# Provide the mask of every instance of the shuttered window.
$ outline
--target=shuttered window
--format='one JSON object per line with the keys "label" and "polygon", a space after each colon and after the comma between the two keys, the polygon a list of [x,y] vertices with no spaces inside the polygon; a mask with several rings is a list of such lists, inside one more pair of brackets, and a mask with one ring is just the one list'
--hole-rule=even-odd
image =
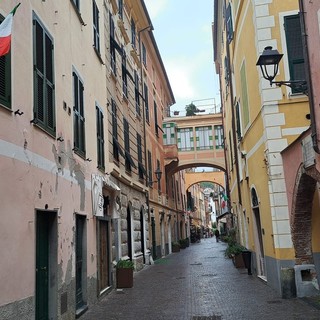
{"label": "shuttered window", "polygon": [[122,61],[122,77],[123,93],[124,97],[128,98],[128,85],[127,76],[126,59],[126,55],[124,51],[123,50]]}
{"label": "shuttered window", "polygon": [[227,41],[230,43],[232,41],[233,37],[233,31],[232,14],[232,10],[230,2],[226,10],[226,21],[227,37]]}
{"label": "shuttered window", "polygon": [[123,19],[123,0],[119,0],[118,2],[119,14],[120,18]]}
{"label": "shuttered window", "polygon": [[240,70],[241,88],[241,102],[243,114],[243,120],[244,128],[246,128],[249,123],[249,108],[248,93],[247,84],[246,73],[246,69],[245,62],[243,62],[243,63]]}
{"label": "shuttered window", "polygon": [[150,119],[149,118],[149,111],[148,96],[149,96],[148,93],[148,88],[145,82],[144,85],[144,94],[145,110],[145,114],[146,120],[149,124]]}
{"label": "shuttered window", "polygon": [[142,43],[142,60],[144,65],[146,66],[147,64],[147,54],[146,49],[144,43]]}
{"label": "shuttered window", "polygon": [[[9,53],[5,55],[0,57],[0,105],[4,106],[11,109],[11,54],[9,51]],[[4,18],[0,16],[0,24],[4,19]]]}
{"label": "shuttered window", "polygon": [[141,114],[140,101],[139,84],[139,79],[137,71],[135,69],[134,74],[134,78],[135,94],[136,111],[136,114],[140,116]]}
{"label": "shuttered window", "polygon": [[76,72],[73,72],[73,82],[74,100],[74,104],[73,108],[74,112],[74,151],[81,156],[85,158],[85,128],[84,105],[84,87],[82,82]]}
{"label": "shuttered window", "polygon": [[136,27],[135,23],[133,19],[131,19],[131,43],[134,49],[135,47],[136,49]]}
{"label": "shuttered window", "polygon": [[157,105],[155,101],[154,102],[154,117],[155,129],[155,133],[158,137],[159,135],[159,131],[158,120]]}
{"label": "shuttered window", "polygon": [[112,98],[111,102],[112,108],[112,124],[113,148],[113,156],[115,161],[119,162],[119,153],[122,152],[121,148],[118,141],[118,133],[117,110],[117,106],[114,100]]}
{"label": "shuttered window", "polygon": [[[286,38],[289,68],[290,76],[290,80],[305,80],[306,78],[305,73],[305,69],[303,53],[302,38],[301,30],[300,19],[298,14],[290,16],[284,17],[284,23]],[[297,88],[293,88],[292,93],[302,92]]]}
{"label": "shuttered window", "polygon": [[148,151],[148,176],[149,186],[152,187],[152,183],[153,179],[152,174],[152,156],[150,151]]}
{"label": "shuttered window", "polygon": [[42,25],[36,16],[34,16],[33,24],[34,54],[34,122],[49,133],[55,135],[56,128],[55,123],[55,96],[54,73],[54,52],[53,41],[50,35]]}
{"label": "shuttered window", "polygon": [[80,0],[72,0],[72,1],[77,9],[78,9],[79,12],[80,10]]}
{"label": "shuttered window", "polygon": [[130,172],[132,171],[132,167],[136,168],[136,166],[131,156],[130,151],[130,138],[129,123],[126,118],[123,118],[124,132],[124,136],[125,154],[125,165],[126,171]]}
{"label": "shuttered window", "polygon": [[99,11],[95,1],[93,1],[93,29],[94,47],[99,54],[100,52],[100,42],[99,25]]}
{"label": "shuttered window", "polygon": [[146,174],[147,173],[143,165],[143,161],[142,144],[142,138],[140,134],[138,132],[137,135],[137,144],[138,162],[138,171],[139,179],[144,179],[144,177]]}
{"label": "shuttered window", "polygon": [[235,106],[236,116],[236,127],[237,135],[239,142],[242,138],[242,134],[241,123],[241,119],[240,114],[241,116],[240,109],[240,105],[238,101]]}
{"label": "shuttered window", "polygon": [[104,117],[102,112],[98,105],[97,107],[96,105],[96,119],[97,139],[97,162],[98,168],[103,169],[105,168],[105,163],[104,144],[104,122],[103,124]]}

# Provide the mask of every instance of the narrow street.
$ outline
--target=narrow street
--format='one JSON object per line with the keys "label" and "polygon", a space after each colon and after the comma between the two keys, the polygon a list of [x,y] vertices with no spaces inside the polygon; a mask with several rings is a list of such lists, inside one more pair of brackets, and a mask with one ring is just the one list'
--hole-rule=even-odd
{"label": "narrow street", "polygon": [[187,248],[158,261],[153,265],[134,275],[134,287],[130,289],[125,289],[118,291],[114,290],[79,319],[84,320],[100,320],[104,319],[113,320],[129,319],[150,320],[160,319],[175,320],[217,320],[224,319],[229,320],[233,319],[254,320],[258,319],[279,320],[288,319],[293,320],[320,319],[320,310],[301,299],[283,300],[270,287],[254,276],[247,275],[246,269],[236,269],[233,265],[232,261],[224,257],[225,243],[216,243],[214,238],[201,239],[201,243],[192,244]]}

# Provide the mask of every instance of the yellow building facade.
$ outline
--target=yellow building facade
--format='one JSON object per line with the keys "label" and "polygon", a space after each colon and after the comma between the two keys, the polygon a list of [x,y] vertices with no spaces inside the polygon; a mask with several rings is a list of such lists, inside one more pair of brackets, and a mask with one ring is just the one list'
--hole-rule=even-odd
{"label": "yellow building facade", "polygon": [[254,273],[279,292],[283,291],[284,273],[286,269],[294,265],[294,253],[291,235],[288,205],[281,152],[305,130],[309,127],[310,121],[305,117],[308,113],[308,101],[306,96],[286,86],[279,87],[270,85],[263,77],[256,63],[265,47],[272,46],[285,55],[280,65],[277,77],[282,80],[294,79],[298,72],[295,62],[293,55],[294,47],[302,52],[302,43],[299,37],[295,44],[290,35],[299,33],[298,1],[274,1],[270,0],[260,1],[244,1],[215,1],[214,42],[214,54],[216,70],[220,77],[221,97],[224,119],[225,145],[230,192],[234,225],[238,231],[239,242],[252,251],[252,262]]}

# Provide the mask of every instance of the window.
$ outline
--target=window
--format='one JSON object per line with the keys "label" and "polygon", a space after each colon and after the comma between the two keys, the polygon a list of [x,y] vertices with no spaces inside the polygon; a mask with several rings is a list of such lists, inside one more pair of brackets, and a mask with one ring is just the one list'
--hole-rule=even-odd
{"label": "window", "polygon": [[233,39],[233,29],[232,16],[232,12],[231,3],[229,3],[227,8],[226,11],[226,22],[227,36],[227,40],[229,44]]}
{"label": "window", "polygon": [[119,14],[120,17],[123,21],[123,0],[119,0],[118,2]]}
{"label": "window", "polygon": [[103,121],[104,117],[102,112],[100,108],[96,104],[96,118],[97,138],[97,156],[98,160],[97,162],[98,168],[104,169],[105,168],[105,164],[104,145],[104,125]]}
{"label": "window", "polygon": [[145,82],[144,85],[144,94],[145,108],[145,112],[146,120],[149,124],[150,119],[149,118],[149,112],[148,97],[148,88]]}
{"label": "window", "polygon": [[125,165],[126,171],[130,172],[132,171],[132,167],[136,168],[136,166],[130,154],[130,136],[129,127],[129,123],[125,117],[123,118],[124,132],[124,136],[125,154]]}
{"label": "window", "polygon": [[142,60],[144,65],[146,66],[147,64],[147,54],[146,49],[144,43],[142,43]]}
{"label": "window", "polygon": [[241,90],[241,99],[243,115],[243,120],[244,128],[246,128],[249,123],[249,108],[248,93],[246,77],[246,69],[245,62],[243,62],[243,63],[240,70]]}
{"label": "window", "polygon": [[213,149],[213,142],[212,127],[210,126],[206,127],[197,127],[195,128],[196,132],[196,136],[197,150],[206,150]]}
{"label": "window", "polygon": [[136,49],[136,28],[135,23],[133,19],[131,19],[131,43],[134,49],[135,47]]}
{"label": "window", "polygon": [[110,68],[114,75],[116,75],[116,47],[114,43],[116,41],[114,40],[115,34],[115,27],[112,15],[111,16],[111,12],[109,15],[110,27]]}
{"label": "window", "polygon": [[225,55],[224,62],[224,72],[225,80],[225,84],[228,85],[230,81],[230,76],[229,69],[230,71],[229,64],[229,58],[226,56]]}
{"label": "window", "polygon": [[[7,108],[11,109],[11,54],[9,51],[9,53],[5,55],[0,57],[0,105],[4,106]],[[0,24],[3,20],[3,19],[0,15]]]}
{"label": "window", "polygon": [[189,151],[194,150],[194,146],[193,143],[194,139],[193,136],[193,132],[192,128],[178,128],[178,151]]}
{"label": "window", "polygon": [[154,100],[154,116],[155,128],[155,132],[158,137],[159,135],[159,130],[158,121],[157,106],[156,102]]}
{"label": "window", "polygon": [[224,143],[223,128],[222,126],[214,126],[215,136],[215,145],[216,149],[222,149],[224,147]]}
{"label": "window", "polygon": [[128,98],[128,88],[127,77],[126,60],[126,55],[124,51],[123,50],[122,59],[122,81],[123,93],[124,97]]}
{"label": "window", "polygon": [[[160,169],[160,162],[157,158],[157,165],[156,170],[159,169]],[[158,184],[158,190],[161,191],[161,183],[159,179]]]}
{"label": "window", "polygon": [[148,149],[148,176],[149,186],[152,187],[153,176],[152,175],[152,156],[150,151]]}
{"label": "window", "polygon": [[229,131],[229,148],[230,164],[230,170],[234,169],[233,168],[233,149],[232,144],[231,131]]}
{"label": "window", "polygon": [[117,106],[114,100],[112,98],[111,102],[112,108],[112,126],[113,146],[113,156],[115,161],[118,162],[119,162],[119,154],[121,154],[124,159],[125,157],[125,156],[118,141],[118,124],[117,119],[118,121],[117,112]]}
{"label": "window", "polygon": [[74,100],[74,104],[73,108],[74,112],[74,149],[76,153],[85,158],[85,128],[84,105],[84,95],[83,97],[84,88],[83,84],[76,72],[73,72],[73,82]]}
{"label": "window", "polygon": [[93,45],[97,52],[100,54],[100,43],[99,26],[99,11],[95,1],[93,1],[93,29],[94,45]]}
{"label": "window", "polygon": [[240,105],[238,101],[235,106],[236,116],[236,128],[238,140],[239,142],[242,138],[242,133],[241,124],[240,109]]}
{"label": "window", "polygon": [[44,27],[41,24],[36,16],[34,15],[33,25],[34,43],[34,119],[36,124],[51,134],[55,135],[55,101],[54,64],[54,52],[53,41],[51,37]]}
{"label": "window", "polygon": [[77,8],[78,11],[80,11],[80,0],[71,0],[76,8]]}
{"label": "window", "polygon": [[[284,17],[284,25],[285,31],[289,66],[290,80],[305,80],[306,78],[303,52],[301,28],[299,14],[288,16]],[[293,88],[291,93],[296,93],[301,92],[301,88]]]}
{"label": "window", "polygon": [[163,124],[163,130],[164,132],[163,137],[163,141],[164,145],[169,145],[176,144],[176,143],[175,124],[173,123],[165,123],[167,124]]}
{"label": "window", "polygon": [[138,162],[138,173],[139,179],[144,179],[144,175],[146,174],[146,171],[143,165],[142,145],[142,139],[140,134],[138,132],[137,134],[137,144]]}
{"label": "window", "polygon": [[141,116],[140,100],[139,85],[139,77],[137,72],[135,69],[134,74],[134,79],[135,91],[135,95],[136,111],[137,115]]}

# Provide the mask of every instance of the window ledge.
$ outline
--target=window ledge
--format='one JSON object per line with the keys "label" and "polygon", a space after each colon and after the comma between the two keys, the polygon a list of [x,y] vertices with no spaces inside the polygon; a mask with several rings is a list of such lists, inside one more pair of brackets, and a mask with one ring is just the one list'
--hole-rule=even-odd
{"label": "window ledge", "polygon": [[71,3],[79,19],[80,23],[84,26],[85,26],[87,25],[82,18],[81,13],[80,13],[78,8],[77,7],[74,3],[73,0],[70,0]]}
{"label": "window ledge", "polygon": [[102,59],[101,54],[93,44],[93,48],[99,60],[102,65],[105,65],[104,61]]}
{"label": "window ledge", "polygon": [[86,159],[86,155],[85,152],[83,152],[77,148],[75,146],[72,150],[74,151],[74,153],[84,160]]}
{"label": "window ledge", "polygon": [[0,107],[4,109],[2,110],[5,110],[11,113],[13,113],[13,109],[12,111],[11,107],[5,106],[5,105],[0,103]]}

